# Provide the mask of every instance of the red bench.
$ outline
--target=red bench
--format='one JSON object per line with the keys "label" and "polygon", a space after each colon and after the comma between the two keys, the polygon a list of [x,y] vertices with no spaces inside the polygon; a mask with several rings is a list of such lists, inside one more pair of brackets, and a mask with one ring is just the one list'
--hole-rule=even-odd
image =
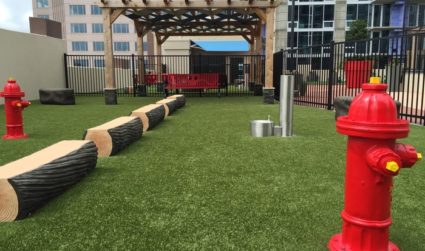
{"label": "red bench", "polygon": [[220,88],[227,88],[227,81],[226,76],[216,73],[205,73],[203,74],[168,74],[166,80],[167,84],[165,88],[169,90],[182,89],[194,90],[195,89],[217,89],[220,96]]}

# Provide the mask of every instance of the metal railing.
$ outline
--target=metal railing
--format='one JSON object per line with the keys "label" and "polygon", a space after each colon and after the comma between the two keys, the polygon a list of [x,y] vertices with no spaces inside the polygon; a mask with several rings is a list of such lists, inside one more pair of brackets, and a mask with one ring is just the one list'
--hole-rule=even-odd
{"label": "metal railing", "polygon": [[[200,55],[178,56],[147,56],[128,55],[124,56],[114,56],[114,70],[115,80],[118,96],[163,96],[164,94],[183,93],[187,95],[214,96],[220,95],[239,96],[254,95],[255,88],[264,84],[264,56],[260,55]],[[102,95],[105,87],[105,67],[104,56],[92,55],[65,55],[65,67],[67,88],[73,88],[76,95],[86,95],[90,96]],[[186,86],[182,83],[170,85],[171,79],[182,81],[181,75],[189,76],[190,81],[200,80],[194,85]],[[209,83],[205,85],[205,80],[210,83],[214,79],[220,82],[216,85]],[[220,77],[207,77],[215,74]]]}
{"label": "metal railing", "polygon": [[401,117],[417,124],[425,125],[425,33],[419,33],[402,36],[398,36],[350,42],[343,42],[326,44],[277,52],[274,58],[277,71],[274,80],[274,85],[278,88],[279,81],[278,76],[285,72],[291,72],[295,74],[295,104],[304,105],[333,110],[335,98],[341,96],[356,96],[361,90],[361,85],[368,82],[371,76],[380,76],[383,82],[389,84],[388,93],[396,100],[402,104],[400,113]]}

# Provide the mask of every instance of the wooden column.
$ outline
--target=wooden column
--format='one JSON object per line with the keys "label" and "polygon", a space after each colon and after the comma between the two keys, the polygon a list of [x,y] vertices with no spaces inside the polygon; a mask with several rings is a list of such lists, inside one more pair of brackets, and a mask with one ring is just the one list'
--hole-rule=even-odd
{"label": "wooden column", "polygon": [[162,44],[157,38],[157,44],[156,51],[157,61],[156,59],[157,65],[157,72],[159,81],[163,82],[162,81]]}
{"label": "wooden column", "polygon": [[266,61],[266,74],[265,87],[268,88],[272,88],[273,86],[273,60],[274,38],[274,31],[275,13],[274,8],[267,8],[266,15],[267,15],[266,30],[266,55],[265,53]]}
{"label": "wooden column", "polygon": [[135,25],[137,32],[137,49],[138,61],[137,59],[138,65],[138,80],[139,85],[144,83],[145,75],[145,65],[144,50],[143,37],[145,32],[144,29],[143,25],[142,25],[136,21],[135,20]]}
{"label": "wooden column", "polygon": [[[263,85],[262,75],[263,71],[262,57],[259,57],[257,61],[257,73],[256,75],[257,79],[256,80],[256,84],[259,84]],[[260,35],[256,37],[256,42],[255,47],[256,45],[256,51],[257,55],[263,55],[263,49],[262,32],[260,32]],[[261,27],[260,29],[262,29]]]}
{"label": "wooden column", "polygon": [[115,82],[114,69],[113,53],[112,30],[112,9],[108,8],[103,8],[104,34],[104,43],[105,53],[104,57],[105,63],[105,90],[104,88],[105,96],[105,104],[110,105],[117,104],[116,86]]}
{"label": "wooden column", "polygon": [[[252,43],[250,45],[250,68],[249,81],[250,83],[254,83],[255,81],[255,71],[256,67],[255,66],[258,59],[256,56],[255,47],[255,43],[253,40]],[[255,40],[254,37],[253,39]]]}

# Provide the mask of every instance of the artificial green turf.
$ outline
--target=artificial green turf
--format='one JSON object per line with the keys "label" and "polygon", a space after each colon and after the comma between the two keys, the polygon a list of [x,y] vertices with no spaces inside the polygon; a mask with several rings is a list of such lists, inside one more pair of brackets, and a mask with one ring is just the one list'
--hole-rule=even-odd
{"label": "artificial green turf", "polygon": [[[270,114],[273,120],[278,121],[278,105],[262,105],[260,97],[220,98],[207,98],[189,98],[186,106],[118,155],[110,158],[100,159],[96,170],[81,182],[25,220],[0,224],[0,250],[239,250],[325,250],[329,238],[341,228],[340,212],[343,206],[343,191],[346,138],[334,132],[334,113],[313,108],[296,107],[294,126],[296,137],[287,139],[277,138],[253,139],[249,134],[249,120],[264,119]],[[26,155],[63,139],[80,139],[85,129],[102,123],[121,115],[128,115],[131,110],[157,100],[152,98],[120,98],[119,106],[104,106],[102,98],[77,98],[78,106],[42,106],[36,103],[25,111],[25,130],[30,136],[29,140],[0,142],[0,165]],[[395,182],[393,205],[394,224],[391,229],[391,238],[403,250],[425,250],[425,163],[421,162],[411,170],[403,170]],[[410,138],[405,140],[424,152],[425,128],[413,126]],[[4,125],[4,111],[0,115],[0,125]]]}

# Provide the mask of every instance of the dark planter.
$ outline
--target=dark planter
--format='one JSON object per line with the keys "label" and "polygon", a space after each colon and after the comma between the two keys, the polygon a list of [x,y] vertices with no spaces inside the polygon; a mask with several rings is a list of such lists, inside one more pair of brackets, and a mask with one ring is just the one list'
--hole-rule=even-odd
{"label": "dark planter", "polygon": [[147,96],[147,86],[145,85],[138,85],[137,88],[137,96],[142,97],[143,97]]}

